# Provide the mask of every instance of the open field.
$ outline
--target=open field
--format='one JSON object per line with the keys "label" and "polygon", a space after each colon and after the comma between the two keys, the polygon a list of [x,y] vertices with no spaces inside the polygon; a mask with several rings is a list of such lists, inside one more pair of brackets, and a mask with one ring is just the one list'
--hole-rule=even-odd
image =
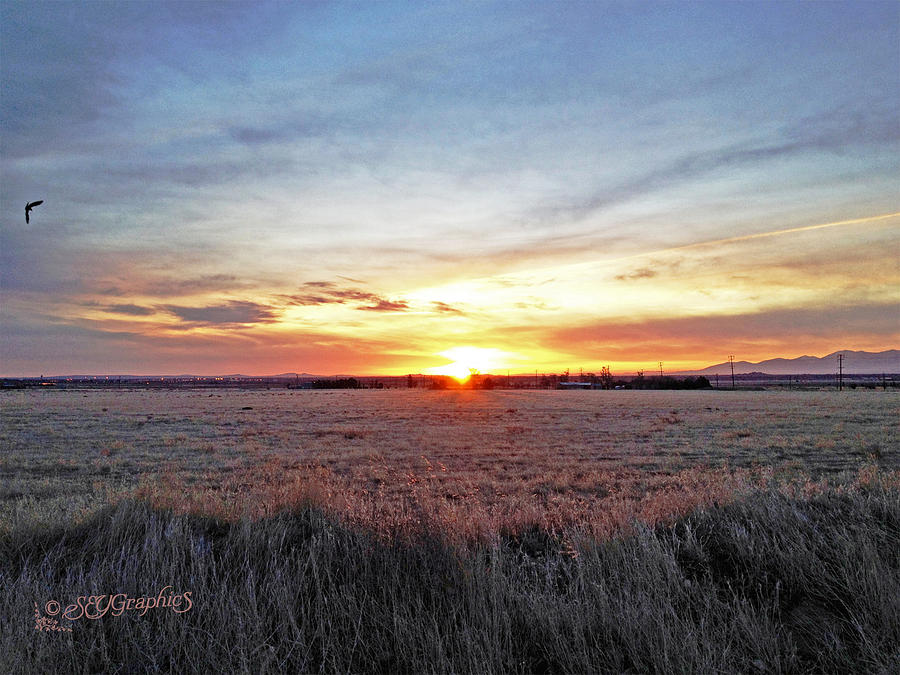
{"label": "open field", "polygon": [[[92,671],[225,671],[644,672],[820,672],[824,671],[889,672],[900,663],[900,435],[896,392],[418,391],[28,391],[3,392],[0,402],[0,628],[3,672]],[[60,622],[63,632],[35,631],[34,622],[51,598],[71,602],[85,594],[152,594],[168,584],[193,593],[195,608],[182,615],[163,611]]]}
{"label": "open field", "polygon": [[398,506],[427,511],[461,527],[492,530],[522,522],[553,526],[580,522],[601,533],[636,516],[653,521],[667,510],[679,515],[695,505],[719,501],[746,484],[777,478],[819,481],[871,465],[891,472],[900,468],[899,396],[891,392],[701,392],[324,391],[94,391],[7,391],[0,402],[0,524],[15,522],[23,510],[57,520],[72,509],[95,508],[111,495],[139,489],[172,507],[201,507],[218,515],[265,514],[299,495],[360,517],[381,507],[399,517]]}

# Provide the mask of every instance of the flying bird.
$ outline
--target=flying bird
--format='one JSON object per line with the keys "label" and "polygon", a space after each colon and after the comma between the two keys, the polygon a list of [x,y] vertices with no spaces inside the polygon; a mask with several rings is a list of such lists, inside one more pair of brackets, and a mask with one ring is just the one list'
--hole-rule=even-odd
{"label": "flying bird", "polygon": [[32,202],[26,204],[25,211],[26,225],[30,222],[29,216],[30,212],[33,208],[43,203],[43,200],[40,200]]}

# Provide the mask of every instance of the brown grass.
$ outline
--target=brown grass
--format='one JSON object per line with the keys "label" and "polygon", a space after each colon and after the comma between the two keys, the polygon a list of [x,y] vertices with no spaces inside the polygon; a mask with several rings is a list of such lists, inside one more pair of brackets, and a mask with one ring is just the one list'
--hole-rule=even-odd
{"label": "brown grass", "polygon": [[383,531],[436,525],[455,539],[479,539],[534,526],[556,531],[576,527],[596,536],[607,536],[638,520],[653,524],[772,485],[815,485],[852,476],[869,462],[892,481],[898,469],[897,395],[879,392],[773,392],[253,391],[96,391],[6,392],[0,400],[0,478],[0,522],[8,525],[25,510],[33,518],[85,514],[118,497],[136,494],[177,511],[230,517],[261,517],[299,503],[313,503],[352,522]]}

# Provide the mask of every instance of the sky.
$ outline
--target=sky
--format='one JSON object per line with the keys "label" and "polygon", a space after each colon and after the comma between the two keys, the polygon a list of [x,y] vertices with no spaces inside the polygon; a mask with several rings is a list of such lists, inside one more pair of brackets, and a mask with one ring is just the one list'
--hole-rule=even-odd
{"label": "sky", "polygon": [[[900,11],[896,3],[415,2],[0,2],[0,375],[81,374],[406,374],[476,368],[484,372],[637,371],[689,369],[726,361],[821,355],[840,349],[879,351],[900,346]],[[25,224],[24,203],[43,199]]]}

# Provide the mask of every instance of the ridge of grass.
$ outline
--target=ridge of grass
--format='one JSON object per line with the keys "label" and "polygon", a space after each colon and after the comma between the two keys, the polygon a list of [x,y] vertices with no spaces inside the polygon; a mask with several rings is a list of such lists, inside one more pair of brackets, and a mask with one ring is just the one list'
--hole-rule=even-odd
{"label": "ridge of grass", "polygon": [[[712,672],[897,672],[900,668],[900,490],[874,481],[847,489],[828,489],[806,497],[767,490],[654,527],[636,524],[629,533],[605,539],[532,527],[503,534],[490,543],[453,544],[436,527],[393,539],[343,523],[311,503],[256,520],[229,521],[154,508],[140,500],[125,500],[81,522],[48,529],[23,525],[0,535],[0,671],[11,673],[51,672]],[[126,593],[131,597],[154,596],[165,586],[192,593],[193,607],[181,615],[162,608],[58,623],[72,631],[35,631],[35,603],[40,613],[51,598],[65,606],[86,595]]]}

